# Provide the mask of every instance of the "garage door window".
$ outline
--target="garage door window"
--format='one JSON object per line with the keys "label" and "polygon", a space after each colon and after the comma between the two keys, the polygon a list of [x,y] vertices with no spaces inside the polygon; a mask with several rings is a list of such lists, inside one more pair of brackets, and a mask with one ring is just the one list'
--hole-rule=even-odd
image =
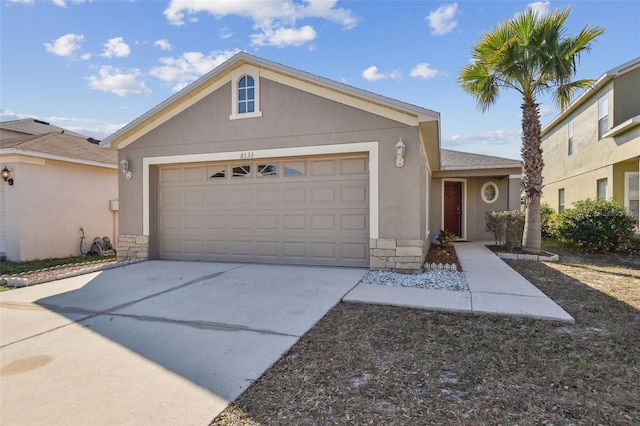
{"label": "garage door window", "polygon": [[243,178],[251,177],[251,166],[249,165],[245,165],[241,166],[237,166],[232,168],[232,177],[234,178],[245,177]]}
{"label": "garage door window", "polygon": [[207,168],[209,179],[217,179],[222,178],[223,180],[226,176],[226,166],[212,166]]}
{"label": "garage door window", "polygon": [[269,164],[271,165],[258,165],[258,177],[276,177],[277,175],[277,165],[273,164]]}
{"label": "garage door window", "polygon": [[303,162],[285,162],[284,165],[284,175],[287,176],[297,176],[304,175],[305,173],[305,163]]}

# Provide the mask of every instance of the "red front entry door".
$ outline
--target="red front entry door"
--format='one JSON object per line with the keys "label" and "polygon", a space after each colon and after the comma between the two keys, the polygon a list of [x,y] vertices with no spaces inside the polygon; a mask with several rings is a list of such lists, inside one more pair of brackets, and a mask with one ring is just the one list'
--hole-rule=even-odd
{"label": "red front entry door", "polygon": [[462,237],[462,182],[445,181],[444,186],[444,229],[453,233],[458,237]]}

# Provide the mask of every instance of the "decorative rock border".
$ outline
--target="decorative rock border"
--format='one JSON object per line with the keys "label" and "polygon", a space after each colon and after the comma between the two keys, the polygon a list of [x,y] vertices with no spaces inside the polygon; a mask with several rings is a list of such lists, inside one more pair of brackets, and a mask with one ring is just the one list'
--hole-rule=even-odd
{"label": "decorative rock border", "polygon": [[[77,276],[99,271],[117,268],[144,261],[144,259],[131,259],[119,262],[107,262],[101,261],[87,262],[72,264],[61,265],[54,267],[12,275],[4,275],[0,276],[0,285],[17,288],[34,285]],[[29,274],[39,273],[40,272],[52,272],[52,274],[47,276],[30,280],[27,276]],[[67,268],[78,268],[71,271],[55,274],[56,269],[62,271]]]}
{"label": "decorative rock border", "polygon": [[557,254],[549,253],[551,256],[538,255],[532,254],[509,253],[501,252],[496,253],[499,257],[503,259],[514,260],[520,260],[543,261],[559,261],[559,257]]}

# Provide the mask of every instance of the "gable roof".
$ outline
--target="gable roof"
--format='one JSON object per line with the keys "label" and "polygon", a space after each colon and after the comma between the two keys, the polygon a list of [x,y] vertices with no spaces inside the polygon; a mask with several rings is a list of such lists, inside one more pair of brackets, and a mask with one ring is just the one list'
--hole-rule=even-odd
{"label": "gable roof", "polygon": [[441,149],[441,161],[440,171],[468,170],[491,169],[521,168],[521,161],[493,156],[451,150],[445,149]]}
{"label": "gable roof", "polygon": [[[124,147],[197,102],[231,79],[230,74],[236,69],[244,65],[255,66],[266,72],[260,77],[273,78],[281,78],[298,89],[319,92],[327,98],[364,109],[376,114],[388,116],[420,127],[424,147],[430,162],[435,162],[432,166],[437,168],[439,157],[439,113],[434,111],[373,93],[331,80],[242,52],[240,52],[228,60],[119,130],[102,141],[100,145],[119,149]],[[438,144],[427,146],[426,140],[436,140]]]}
{"label": "gable roof", "polygon": [[33,118],[27,118],[29,119],[24,119],[0,122],[0,129],[4,129],[22,133],[29,135],[34,135],[50,133],[54,132],[68,134],[74,136],[86,138],[85,136],[63,128],[56,126],[44,121]]}
{"label": "gable roof", "polygon": [[0,142],[0,154],[5,155],[27,155],[35,157],[83,164],[94,165],[111,168],[117,168],[117,151],[100,147],[87,141],[87,139],[71,135],[58,133],[49,133],[42,135],[32,135],[13,138],[5,139]]}
{"label": "gable roof", "polygon": [[640,56],[630,61],[607,71],[590,87],[583,92],[575,101],[571,103],[567,109],[559,114],[541,130],[541,136],[545,135],[595,94],[605,85],[617,77],[640,67]]}

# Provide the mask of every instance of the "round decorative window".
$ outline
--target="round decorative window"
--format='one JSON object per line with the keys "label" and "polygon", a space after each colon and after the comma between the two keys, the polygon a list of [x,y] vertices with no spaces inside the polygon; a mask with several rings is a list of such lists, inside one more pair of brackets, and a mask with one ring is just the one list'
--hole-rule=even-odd
{"label": "round decorative window", "polygon": [[482,185],[481,190],[481,196],[484,202],[489,204],[494,202],[498,199],[499,191],[498,186],[493,182],[487,182]]}

